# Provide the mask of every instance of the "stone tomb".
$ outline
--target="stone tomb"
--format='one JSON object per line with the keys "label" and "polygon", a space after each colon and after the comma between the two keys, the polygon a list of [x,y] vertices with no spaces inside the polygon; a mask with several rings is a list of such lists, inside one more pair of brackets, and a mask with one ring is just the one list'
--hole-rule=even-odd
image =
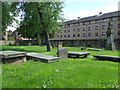
{"label": "stone tomb", "polygon": [[58,50],[57,54],[59,58],[63,60],[68,59],[68,49],[66,48],[62,48],[58,49]]}
{"label": "stone tomb", "polygon": [[98,60],[105,60],[117,62],[120,62],[120,57],[116,56],[103,55],[94,55],[92,56]]}
{"label": "stone tomb", "polygon": [[56,57],[45,55],[40,54],[36,53],[27,53],[27,60],[32,60],[39,61],[47,63],[54,62],[60,59],[58,58],[60,57]]}
{"label": "stone tomb", "polygon": [[74,57],[79,58],[81,55],[82,57],[81,58],[85,58],[91,53],[89,52],[68,52],[68,57]]}
{"label": "stone tomb", "polygon": [[103,51],[103,49],[87,49],[90,51]]}
{"label": "stone tomb", "polygon": [[11,51],[0,51],[0,59],[2,59],[2,62],[6,64],[11,64],[22,63],[26,62],[26,53],[25,52]]}

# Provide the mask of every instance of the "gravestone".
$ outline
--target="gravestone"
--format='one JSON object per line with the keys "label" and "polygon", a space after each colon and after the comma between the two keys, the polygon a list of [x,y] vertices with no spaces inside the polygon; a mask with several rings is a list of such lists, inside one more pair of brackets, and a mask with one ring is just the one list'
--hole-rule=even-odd
{"label": "gravestone", "polygon": [[58,50],[57,54],[59,58],[64,60],[67,59],[68,59],[68,49],[66,48],[62,48],[58,49]]}
{"label": "gravestone", "polygon": [[86,50],[86,48],[81,48],[81,50]]}
{"label": "gravestone", "polygon": [[57,46],[58,49],[62,48],[62,42],[59,42]]}

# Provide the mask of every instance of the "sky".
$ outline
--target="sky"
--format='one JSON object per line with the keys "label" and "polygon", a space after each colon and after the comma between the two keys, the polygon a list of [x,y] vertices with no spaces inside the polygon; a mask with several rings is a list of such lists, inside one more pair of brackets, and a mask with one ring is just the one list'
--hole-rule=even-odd
{"label": "sky", "polygon": [[[118,10],[118,3],[120,0],[65,0],[65,4],[64,2],[65,5],[63,9],[63,13],[66,20],[70,20],[77,19],[79,17],[81,18],[91,16],[100,14],[98,13],[101,12],[104,14],[105,13],[116,11]],[[12,30],[12,31],[16,30],[16,28],[10,27],[9,26],[7,30]],[[13,26],[16,26],[16,23],[13,23]],[[19,16],[18,19],[19,20],[20,20]]]}

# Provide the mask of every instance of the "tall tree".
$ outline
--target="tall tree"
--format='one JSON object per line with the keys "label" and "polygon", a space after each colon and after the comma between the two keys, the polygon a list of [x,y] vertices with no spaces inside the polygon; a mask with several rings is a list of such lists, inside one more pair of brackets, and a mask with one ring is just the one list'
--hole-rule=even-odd
{"label": "tall tree", "polygon": [[64,6],[63,2],[38,2],[40,3],[36,2],[27,2],[23,3],[20,3],[18,8],[18,10],[23,12],[23,16],[24,16],[23,20],[20,25],[20,26],[17,30],[22,37],[33,38],[37,38],[38,41],[40,41],[41,35],[44,35],[46,39],[47,51],[51,51],[51,46],[49,38],[51,34],[52,37],[55,32],[61,28],[59,28],[60,22],[57,21],[61,21],[63,22],[62,12],[63,4]]}

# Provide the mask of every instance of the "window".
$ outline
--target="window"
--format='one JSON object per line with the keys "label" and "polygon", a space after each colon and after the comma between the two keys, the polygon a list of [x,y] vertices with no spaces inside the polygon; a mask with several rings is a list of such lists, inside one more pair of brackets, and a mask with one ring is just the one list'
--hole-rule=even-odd
{"label": "window", "polygon": [[103,19],[102,18],[102,22],[105,22],[107,20]]}
{"label": "window", "polygon": [[95,23],[99,23],[98,19],[97,21],[96,19]]}
{"label": "window", "polygon": [[120,28],[120,24],[118,24],[118,28]]}
{"label": "window", "polygon": [[97,27],[96,25],[95,30],[98,30],[98,26]]}
{"label": "window", "polygon": [[75,37],[75,34],[73,34],[73,37]]}
{"label": "window", "polygon": [[95,33],[95,36],[98,36],[98,33]]}
{"label": "window", "polygon": [[83,25],[85,25],[85,22],[83,22]]}
{"label": "window", "polygon": [[71,25],[68,25],[68,29],[70,26]]}
{"label": "window", "polygon": [[88,30],[91,30],[91,27],[88,27]]}
{"label": "window", "polygon": [[75,29],[73,29],[73,32],[75,32]]}
{"label": "window", "polygon": [[118,17],[118,20],[120,20],[120,17]]}
{"label": "window", "polygon": [[80,23],[76,24],[79,26],[80,26]]}
{"label": "window", "polygon": [[80,31],[79,27],[78,29],[78,33]]}
{"label": "window", "polygon": [[70,32],[70,29],[67,31]]}
{"label": "window", "polygon": [[59,32],[62,33],[62,32],[63,31]]}
{"label": "window", "polygon": [[75,24],[73,24],[73,27],[75,27]]}
{"label": "window", "polygon": [[102,32],[102,36],[105,36],[107,34],[104,32]]}
{"label": "window", "polygon": [[91,33],[88,33],[88,37],[92,36],[91,35]]}
{"label": "window", "polygon": [[63,36],[66,37],[66,35]]}
{"label": "window", "polygon": [[85,33],[83,33],[82,36],[85,37]]}
{"label": "window", "polygon": [[113,21],[113,18],[108,19],[111,21]]}
{"label": "window", "polygon": [[59,35],[56,36],[59,38]]}
{"label": "window", "polygon": [[63,32],[66,33],[66,30]]}
{"label": "window", "polygon": [[61,36],[62,38],[62,35]]}
{"label": "window", "polygon": [[106,26],[104,25],[103,24],[102,29],[106,29]]}
{"label": "window", "polygon": [[112,28],[115,26],[111,25],[111,29]]}
{"label": "window", "polygon": [[80,37],[80,34],[78,34],[78,37]]}
{"label": "window", "polygon": [[118,31],[118,35],[120,35],[120,31]]}
{"label": "window", "polygon": [[70,35],[67,36],[70,37]]}
{"label": "window", "polygon": [[89,21],[88,24],[91,24],[91,21]]}
{"label": "window", "polygon": [[66,28],[66,25],[63,27]]}
{"label": "window", "polygon": [[83,28],[83,31],[85,31],[85,28]]}

